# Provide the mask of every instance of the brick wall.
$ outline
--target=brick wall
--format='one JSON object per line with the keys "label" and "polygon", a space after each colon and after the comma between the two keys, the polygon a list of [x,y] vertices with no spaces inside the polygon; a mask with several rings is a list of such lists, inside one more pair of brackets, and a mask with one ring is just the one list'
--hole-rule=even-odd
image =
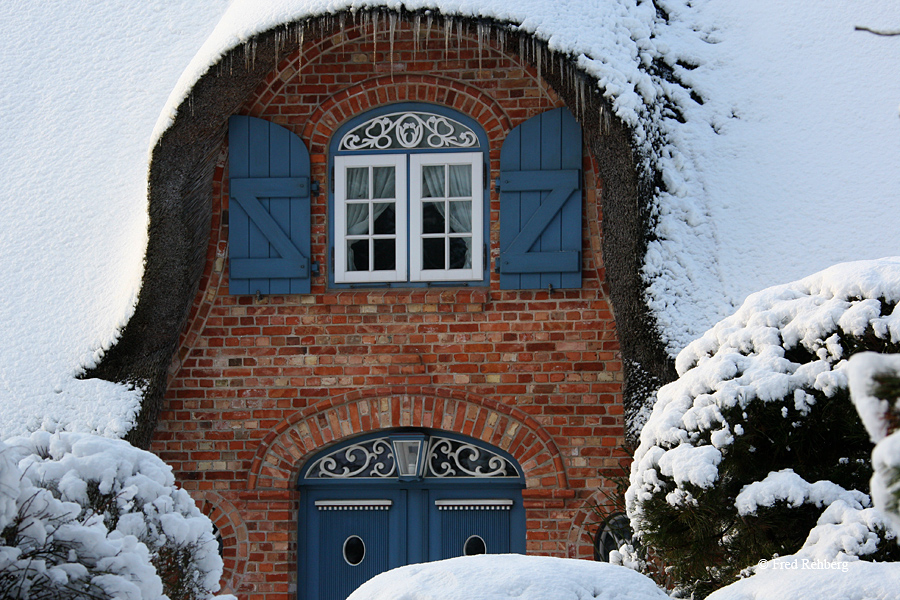
{"label": "brick wall", "polygon": [[[171,372],[169,390],[153,446],[215,522],[225,542],[226,588],[244,598],[295,598],[298,494],[293,488],[299,466],[313,453],[332,442],[360,433],[398,426],[438,428],[473,436],[511,452],[526,471],[527,551],[560,556],[590,557],[589,541],[584,535],[592,503],[601,501],[611,485],[606,477],[619,474],[623,440],[622,371],[600,250],[600,185],[592,157],[584,155],[583,287],[577,290],[500,291],[495,273],[488,288],[332,290],[323,274],[314,278],[310,296],[230,296],[227,292],[227,148],[223,149],[215,180],[212,228],[206,270]],[[500,146],[510,130],[528,118],[562,104],[553,91],[542,82],[530,64],[467,31],[445,38],[444,30],[416,30],[401,20],[391,36],[384,22],[375,35],[370,23],[304,40],[302,51],[286,57],[239,112],[274,121],[296,132],[310,148],[314,179],[326,184],[312,202],[312,260],[327,264],[327,145],[337,126],[366,109],[398,101],[430,102],[452,107],[478,120],[490,138],[491,182],[497,178]],[[490,261],[498,253],[498,196],[491,191]]]}

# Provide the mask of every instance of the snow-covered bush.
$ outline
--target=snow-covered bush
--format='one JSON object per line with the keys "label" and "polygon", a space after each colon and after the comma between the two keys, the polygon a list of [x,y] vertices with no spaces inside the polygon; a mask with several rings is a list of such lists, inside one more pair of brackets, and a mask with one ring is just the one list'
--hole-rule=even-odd
{"label": "snow-covered bush", "polygon": [[145,600],[201,600],[211,598],[218,586],[222,565],[210,520],[201,514],[186,491],[176,488],[170,468],[154,455],[123,442],[85,434],[37,432],[28,437],[13,438],[0,446],[0,600],[67,598]]}
{"label": "snow-covered bush", "polygon": [[871,482],[871,492],[876,507],[892,519],[895,527],[900,531],[900,356],[863,353],[853,357],[850,362],[850,386],[852,399],[875,446],[872,457],[874,472]]}
{"label": "snow-covered bush", "polygon": [[815,546],[813,527],[821,539],[836,539],[822,532],[838,527],[853,539],[841,549],[843,559],[888,559],[898,550],[885,520],[868,511],[871,443],[849,398],[846,359],[863,349],[887,354],[900,351],[900,258],[839,265],[797,282],[764,290],[749,297],[741,308],[684,349],[675,361],[680,379],[662,388],[636,451],[626,502],[635,532],[670,568],[679,585],[701,597],[739,577],[740,570],[777,555],[793,554],[806,544]]}

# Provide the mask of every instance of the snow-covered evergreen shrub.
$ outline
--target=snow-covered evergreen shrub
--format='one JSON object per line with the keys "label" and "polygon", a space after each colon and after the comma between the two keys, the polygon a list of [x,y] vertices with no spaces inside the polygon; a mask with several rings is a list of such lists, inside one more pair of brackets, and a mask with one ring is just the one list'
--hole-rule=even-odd
{"label": "snow-covered evergreen shrub", "polygon": [[870,512],[855,520],[847,515],[867,510],[871,444],[849,398],[846,366],[848,357],[864,349],[886,354],[900,351],[900,259],[841,264],[795,283],[771,288],[750,296],[741,308],[682,351],[675,362],[680,378],[659,390],[654,410],[641,435],[626,496],[628,512],[638,538],[668,565],[679,585],[700,597],[738,578],[740,570],[777,555],[791,554],[816,541],[809,535],[842,526],[857,541],[840,550],[842,558],[890,559],[897,549],[885,521]]}
{"label": "snow-covered evergreen shrub", "polygon": [[123,442],[85,434],[37,432],[27,437],[13,438],[0,447],[0,600],[67,598],[145,600],[206,600],[217,590],[222,567],[210,520],[201,514],[186,491],[176,488],[170,468],[154,455]]}
{"label": "snow-covered evergreen shrub", "polygon": [[872,353],[862,353],[853,357],[850,362],[850,386],[852,398],[871,438],[876,444],[872,457],[874,472],[871,482],[871,491],[876,507],[891,518],[896,528],[900,531],[900,355],[884,355]]}

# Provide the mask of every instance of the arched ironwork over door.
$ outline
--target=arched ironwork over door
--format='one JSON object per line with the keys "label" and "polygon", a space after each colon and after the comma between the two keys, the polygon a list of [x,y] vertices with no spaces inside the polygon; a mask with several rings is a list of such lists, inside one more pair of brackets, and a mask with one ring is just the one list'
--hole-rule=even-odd
{"label": "arched ironwork over door", "polygon": [[301,470],[298,486],[302,492],[299,520],[298,595],[303,600],[344,600],[357,586],[383,571],[403,565],[481,553],[525,553],[525,521],[521,490],[525,487],[522,469],[510,454],[471,438],[437,430],[396,430],[354,438],[317,454]]}

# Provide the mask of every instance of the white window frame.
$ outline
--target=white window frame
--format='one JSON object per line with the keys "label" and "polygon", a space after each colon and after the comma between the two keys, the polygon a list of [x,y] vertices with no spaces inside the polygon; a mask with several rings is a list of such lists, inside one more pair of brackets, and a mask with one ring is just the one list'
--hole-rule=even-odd
{"label": "white window frame", "polygon": [[[350,283],[407,282],[407,221],[407,206],[408,202],[407,185],[407,154],[369,154],[365,155],[335,156],[334,160],[335,168],[335,217],[334,270],[336,283]],[[364,271],[348,271],[345,233],[347,229],[347,184],[346,169],[356,167],[381,167],[390,166],[395,167],[395,212],[396,224],[394,237],[396,262],[394,270]],[[372,234],[372,213],[370,210],[370,237],[391,237]],[[372,183],[370,174],[369,190],[371,195]]]}
{"label": "white window frame", "polygon": [[[409,155],[409,170],[410,174],[409,193],[410,238],[409,249],[410,282],[441,281],[470,281],[483,279],[483,216],[484,212],[483,175],[483,154],[479,152],[454,152],[450,153],[422,153]],[[462,165],[470,165],[472,178],[471,213],[472,226],[471,239],[471,267],[460,269],[423,269],[422,240],[425,235],[422,231],[422,204],[434,199],[422,197],[422,167],[432,165]]]}

